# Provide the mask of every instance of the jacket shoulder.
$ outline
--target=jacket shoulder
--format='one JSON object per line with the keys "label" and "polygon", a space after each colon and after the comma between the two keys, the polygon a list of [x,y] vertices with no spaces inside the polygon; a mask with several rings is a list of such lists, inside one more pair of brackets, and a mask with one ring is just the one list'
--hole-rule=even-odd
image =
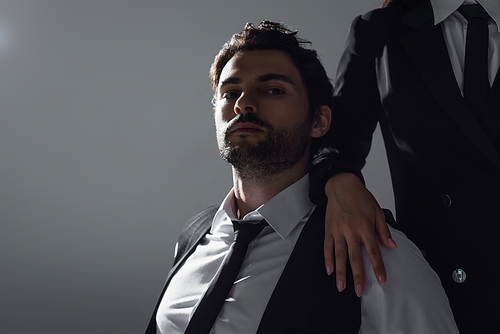
{"label": "jacket shoulder", "polygon": [[402,1],[395,0],[393,3],[386,7],[374,9],[360,16],[362,20],[368,22],[381,25],[395,23],[401,23],[408,24],[408,20],[412,21],[417,16],[424,20],[433,17],[431,1],[427,0],[400,0]]}
{"label": "jacket shoulder", "polygon": [[390,7],[383,8],[378,8],[371,10],[368,12],[359,16],[359,19],[365,22],[375,25],[385,25],[390,22],[399,21],[401,20],[401,15],[400,11],[396,8]]}
{"label": "jacket shoulder", "polygon": [[214,205],[207,208],[202,211],[189,219],[182,229],[178,240],[176,253],[174,263],[176,263],[184,254],[187,251],[196,243],[198,242],[200,238],[206,234],[211,225],[213,217],[214,217],[216,212],[217,212],[218,206]]}
{"label": "jacket shoulder", "polygon": [[189,219],[182,229],[181,235],[187,233],[189,233],[192,229],[197,227],[201,222],[203,222],[207,220],[211,221],[211,220],[215,215],[216,211],[217,213],[218,206],[214,205],[203,210]]}

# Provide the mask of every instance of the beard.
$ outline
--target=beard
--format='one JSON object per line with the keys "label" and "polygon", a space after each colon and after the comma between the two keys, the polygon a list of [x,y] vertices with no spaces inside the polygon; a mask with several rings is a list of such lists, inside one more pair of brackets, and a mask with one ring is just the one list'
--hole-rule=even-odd
{"label": "beard", "polygon": [[[247,114],[241,114],[232,120],[223,132],[218,133],[217,137],[220,155],[226,161],[231,164],[242,180],[254,180],[265,179],[271,176],[277,175],[291,168],[302,158],[308,147],[312,122],[309,117],[303,122],[285,129],[276,130],[271,124],[262,120],[253,114],[249,113]],[[262,140],[255,144],[250,143],[244,139],[245,135],[240,135],[240,143],[234,146],[228,138],[232,127],[236,124],[245,122],[252,123],[266,130],[266,137]]]}

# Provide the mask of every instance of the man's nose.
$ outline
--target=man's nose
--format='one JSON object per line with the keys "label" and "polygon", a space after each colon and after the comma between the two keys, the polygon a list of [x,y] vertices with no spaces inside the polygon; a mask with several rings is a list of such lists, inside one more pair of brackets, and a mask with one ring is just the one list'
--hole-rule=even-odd
{"label": "man's nose", "polygon": [[251,95],[253,94],[247,93],[242,93],[237,100],[234,107],[234,112],[237,114],[243,114],[251,112],[256,112],[257,110],[257,103],[255,97]]}

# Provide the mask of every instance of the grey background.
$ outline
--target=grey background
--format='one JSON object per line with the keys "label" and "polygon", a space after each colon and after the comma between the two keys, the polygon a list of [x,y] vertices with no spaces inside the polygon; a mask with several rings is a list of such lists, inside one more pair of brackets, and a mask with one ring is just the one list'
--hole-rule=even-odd
{"label": "grey background", "polygon": [[[139,333],[143,332],[172,260],[174,244],[183,222],[206,206],[219,203],[231,187],[230,167],[219,158],[215,140],[208,69],[214,56],[225,41],[248,21],[257,23],[264,19],[282,21],[299,31],[300,36],[312,40],[333,79],[352,19],[357,15],[379,6],[382,0],[237,1],[95,0],[1,0],[0,6],[0,334],[43,333]],[[393,208],[393,200],[386,159],[378,134],[365,172],[369,187],[383,206]]]}

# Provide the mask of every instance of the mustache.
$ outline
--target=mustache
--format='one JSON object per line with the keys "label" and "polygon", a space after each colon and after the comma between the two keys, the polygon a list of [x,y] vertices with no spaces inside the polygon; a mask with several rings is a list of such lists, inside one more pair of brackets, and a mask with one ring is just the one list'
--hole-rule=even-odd
{"label": "mustache", "polygon": [[247,113],[245,114],[240,114],[231,120],[228,124],[226,132],[231,132],[233,127],[238,124],[241,123],[251,123],[265,129],[273,129],[272,125],[269,123],[259,118],[259,117],[252,113]]}

